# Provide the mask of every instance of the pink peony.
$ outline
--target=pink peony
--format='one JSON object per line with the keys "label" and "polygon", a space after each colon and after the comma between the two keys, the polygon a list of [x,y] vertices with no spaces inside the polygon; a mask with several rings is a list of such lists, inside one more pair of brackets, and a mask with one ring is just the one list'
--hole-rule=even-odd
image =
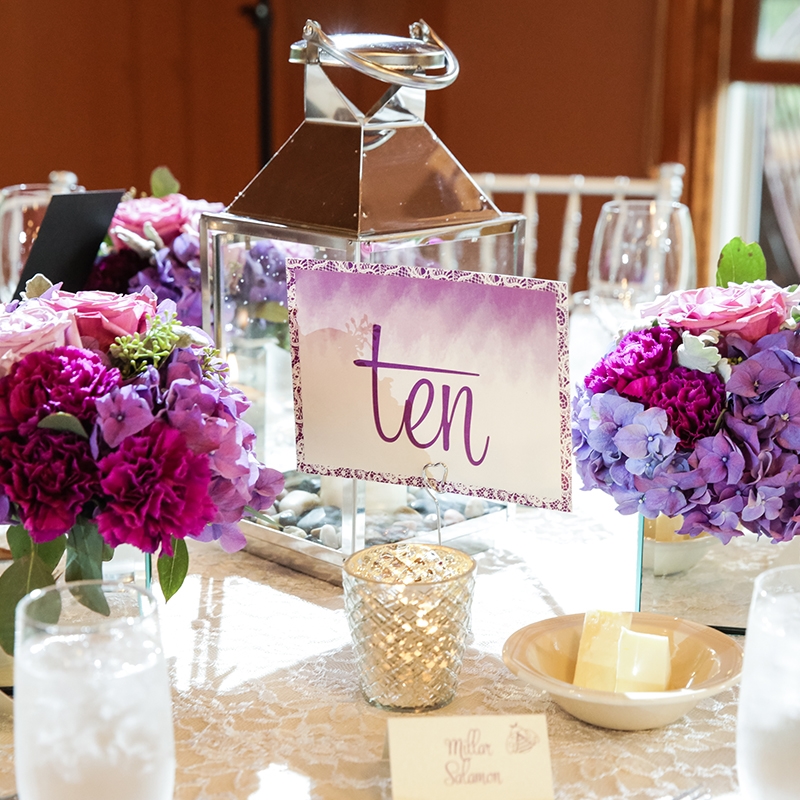
{"label": "pink peony", "polygon": [[191,453],[181,432],[156,419],[145,431],[124,438],[119,448],[100,461],[101,486],[106,502],[105,508],[96,517],[99,533],[112,548],[122,543],[131,544],[145,552],[155,553],[160,548],[167,557],[173,554],[172,539],[199,535],[216,514],[216,507],[209,496],[211,473],[207,457]]}
{"label": "pink peony", "polygon": [[0,437],[0,481],[5,494],[18,507],[20,520],[34,542],[40,543],[52,540],[69,531],[83,507],[97,491],[97,467],[91,455],[88,441],[72,433],[35,428],[23,439]]}
{"label": "pink peony", "polygon": [[119,204],[110,226],[111,237],[117,249],[126,246],[116,235],[114,229],[119,226],[142,237],[146,236],[144,228],[146,222],[150,222],[166,246],[170,246],[174,239],[187,229],[196,231],[200,214],[204,212],[219,212],[225,209],[222,203],[210,203],[203,200],[190,200],[182,194],[173,194],[160,198],[148,197],[129,200]]}
{"label": "pink peony", "polygon": [[80,346],[80,336],[73,316],[66,311],[55,309],[37,299],[33,299],[19,305],[16,309],[10,312],[0,311],[0,378],[8,373],[12,365],[34,351],[46,350],[66,345]]}
{"label": "pink peony", "polygon": [[652,303],[641,307],[642,316],[657,316],[660,324],[686,330],[696,335],[712,329],[725,333],[735,332],[745,340],[754,342],[766,335],[778,332],[785,320],[789,317],[792,306],[800,302],[800,289],[790,292],[769,281],[758,281],[742,285],[732,284],[727,287],[706,287],[694,290],[674,292]]}
{"label": "pink peony", "polygon": [[73,312],[81,338],[86,346],[106,352],[116,337],[146,332],[146,316],[155,317],[157,309],[157,300],[154,294],[148,290],[129,295],[120,295],[111,292],[95,291],[81,291],[74,293],[55,290],[48,299],[40,299],[41,303],[56,311]]}

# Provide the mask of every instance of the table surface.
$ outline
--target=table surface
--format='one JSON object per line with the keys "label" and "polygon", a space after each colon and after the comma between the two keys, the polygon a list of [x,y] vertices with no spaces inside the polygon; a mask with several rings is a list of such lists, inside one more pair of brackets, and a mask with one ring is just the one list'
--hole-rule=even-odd
{"label": "table surface", "polygon": [[[180,592],[162,608],[163,637],[171,672],[177,754],[176,800],[306,799],[390,800],[389,762],[383,756],[388,713],[366,704],[358,687],[340,588],[245,553],[226,554],[216,546],[192,542],[190,574]],[[491,547],[475,556],[478,564],[471,636],[455,700],[435,715],[544,713],[547,718],[556,800],[591,800],[609,798],[660,798],[703,783],[717,796],[735,790],[736,688],[705,700],[678,722],[657,730],[629,733],[596,728],[567,715],[544,694],[512,675],[501,660],[502,645],[515,630],[538,620],[593,608],[622,610],[634,608],[638,581],[636,520],[618,515],[606,495],[575,491],[574,514],[519,508],[513,520],[490,531]],[[14,789],[11,722],[0,714],[0,796]]]}
{"label": "table surface", "polygon": [[[163,637],[171,671],[178,764],[175,799],[251,800],[316,798],[377,800],[391,797],[389,764],[383,755],[388,713],[368,705],[359,692],[340,588],[242,552],[228,555],[215,546],[192,543],[190,575],[179,593],[162,608]],[[501,660],[502,645],[512,632],[536,620],[592,608],[619,610],[633,607],[636,588],[636,531],[633,519],[617,516],[603,495],[577,492],[574,514],[519,508],[515,519],[493,530],[493,547],[476,555],[478,567],[471,636],[455,701],[433,715],[543,713],[547,716],[555,792],[557,800],[592,800],[596,798],[657,798],[703,783],[718,796],[734,790],[736,688],[702,702],[681,720],[659,730],[624,732],[596,728],[568,716],[545,695],[511,674]],[[11,722],[0,716],[0,795],[14,788]]]}

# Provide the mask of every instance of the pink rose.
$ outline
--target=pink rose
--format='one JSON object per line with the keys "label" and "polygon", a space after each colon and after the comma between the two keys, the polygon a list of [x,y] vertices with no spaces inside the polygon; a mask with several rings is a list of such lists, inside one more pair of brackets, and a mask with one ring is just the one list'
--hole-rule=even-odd
{"label": "pink rose", "polygon": [[157,298],[146,286],[144,291],[135,294],[121,295],[112,292],[96,291],[80,291],[76,293],[61,291],[54,291],[49,299],[39,299],[41,303],[56,311],[69,312],[74,316],[83,346],[107,352],[110,345],[117,337],[145,332],[147,328],[147,316],[155,317],[157,308]]}
{"label": "pink rose", "polygon": [[33,351],[46,350],[67,345],[80,346],[80,337],[77,326],[72,315],[66,311],[53,308],[38,299],[32,299],[22,303],[14,310],[9,312],[0,311],[0,378],[8,373],[12,365]]}
{"label": "pink rose", "polygon": [[199,224],[199,215],[205,211],[216,212],[224,210],[224,205],[220,203],[209,203],[203,200],[190,200],[182,194],[173,194],[160,198],[148,197],[129,200],[118,205],[110,227],[110,234],[116,248],[125,246],[114,232],[115,227],[120,227],[145,238],[144,227],[146,222],[150,222],[162,240],[165,246],[169,246],[175,238],[187,228],[196,232]]}
{"label": "pink rose", "polygon": [[735,332],[744,339],[753,342],[766,335],[777,332],[790,315],[791,308],[800,301],[800,289],[790,293],[770,281],[757,281],[743,285],[732,284],[727,287],[706,287],[694,290],[674,292],[650,304],[641,306],[641,316],[656,316],[661,324],[685,330],[696,335],[711,329],[724,333]]}

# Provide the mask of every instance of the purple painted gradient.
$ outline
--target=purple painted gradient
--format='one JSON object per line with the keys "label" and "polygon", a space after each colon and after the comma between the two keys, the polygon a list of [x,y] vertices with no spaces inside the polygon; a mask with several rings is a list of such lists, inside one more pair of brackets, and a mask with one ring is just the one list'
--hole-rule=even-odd
{"label": "purple painted gradient", "polygon": [[[554,367],[551,354],[556,346],[557,332],[553,323],[556,299],[552,292],[473,283],[333,271],[300,269],[293,271],[297,293],[297,320],[300,334],[305,335],[322,328],[344,329],[348,320],[341,317],[341,309],[368,310],[370,322],[385,324],[384,320],[394,316],[400,306],[408,309],[408,324],[403,326],[402,346],[413,351],[417,342],[427,337],[431,330],[422,322],[427,308],[436,309],[436,315],[447,320],[447,330],[440,333],[440,351],[445,360],[437,365],[444,368],[469,370],[470,363],[450,364],[448,357],[448,342],[460,342],[459,355],[470,351],[477,357],[489,348],[494,358],[507,359],[507,363],[496,366],[513,373],[515,365],[520,366],[519,342],[536,342],[537,346],[527,354],[525,367],[551,374]],[[391,358],[391,352],[384,351],[384,359]],[[397,332],[392,331],[392,341],[396,341]]]}
{"label": "purple painted gradient", "polygon": [[[474,273],[314,262],[289,269],[289,293],[296,380],[301,378],[302,394],[298,396],[308,437],[298,437],[305,464],[337,470],[336,474],[393,476],[385,479],[409,483],[419,479],[420,464],[444,460],[450,465],[451,486],[469,487],[469,493],[569,510],[570,474],[565,294],[558,284]],[[379,376],[369,363],[375,360],[372,331],[381,326]],[[425,378],[404,367],[410,365],[438,372]],[[376,433],[376,390],[382,405]]]}

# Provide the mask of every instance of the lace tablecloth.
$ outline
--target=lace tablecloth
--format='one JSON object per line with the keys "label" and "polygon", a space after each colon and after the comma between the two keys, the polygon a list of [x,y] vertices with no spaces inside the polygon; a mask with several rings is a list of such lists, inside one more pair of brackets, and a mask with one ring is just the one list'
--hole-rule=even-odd
{"label": "lace tablecloth", "polygon": [[[310,798],[372,800],[391,798],[388,761],[383,758],[387,713],[367,705],[358,689],[340,588],[241,552],[229,556],[212,545],[192,544],[191,576],[163,611],[164,638],[171,665],[178,764],[175,800],[252,800]],[[596,798],[659,798],[702,783],[719,795],[734,791],[736,689],[704,701],[678,722],[658,730],[622,733],[593,727],[568,716],[540,692],[513,676],[501,662],[502,645],[513,631],[536,620],[593,607],[620,610],[633,607],[637,582],[635,520],[616,515],[604,496],[578,494],[576,514],[519,509],[515,520],[494,532],[494,547],[476,556],[479,566],[473,617],[473,632],[455,701],[435,714],[494,714],[545,713],[547,718],[557,800],[592,800]],[[0,717],[0,796],[14,788],[13,757],[8,720]]]}

